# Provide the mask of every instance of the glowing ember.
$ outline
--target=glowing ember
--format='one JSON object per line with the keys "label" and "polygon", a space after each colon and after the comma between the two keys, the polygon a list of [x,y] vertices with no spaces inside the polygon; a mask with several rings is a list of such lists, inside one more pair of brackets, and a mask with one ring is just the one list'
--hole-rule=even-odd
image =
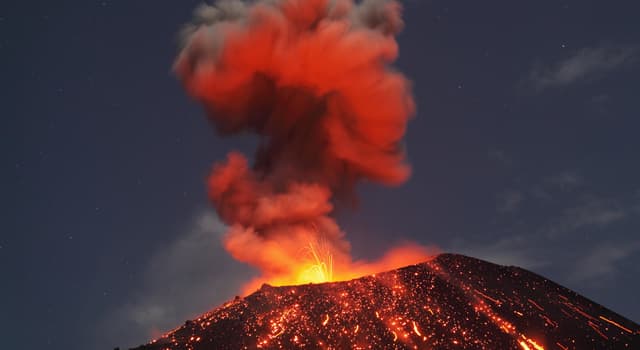
{"label": "glowing ember", "polygon": [[528,271],[513,267],[504,267],[458,255],[443,254],[429,262],[346,282],[282,287],[263,286],[259,291],[245,298],[235,300],[194,320],[139,350],[181,349],[203,350],[230,349],[475,349],[564,350],[573,349],[640,349],[640,326],[556,284]]}

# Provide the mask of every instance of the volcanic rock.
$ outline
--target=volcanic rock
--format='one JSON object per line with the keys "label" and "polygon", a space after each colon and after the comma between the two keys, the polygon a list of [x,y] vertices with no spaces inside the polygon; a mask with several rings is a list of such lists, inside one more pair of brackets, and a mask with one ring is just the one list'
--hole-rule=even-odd
{"label": "volcanic rock", "polygon": [[187,349],[197,350],[232,349],[515,349],[525,350],[558,349],[640,349],[640,326],[635,323],[572,291],[529,271],[516,267],[498,265],[461,255],[441,254],[431,261],[345,282],[277,287],[264,285],[256,292],[244,298],[237,298],[137,349],[142,350]]}

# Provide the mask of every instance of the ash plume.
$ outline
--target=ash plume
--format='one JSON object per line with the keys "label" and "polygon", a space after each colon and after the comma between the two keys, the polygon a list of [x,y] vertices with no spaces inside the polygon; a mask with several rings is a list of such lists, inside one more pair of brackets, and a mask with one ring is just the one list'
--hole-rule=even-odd
{"label": "ash plume", "polygon": [[[230,0],[199,7],[192,22],[184,28],[182,48],[174,68],[189,94],[203,105],[220,135],[231,135],[249,132],[259,135],[261,141],[252,165],[241,153],[231,152],[225,161],[215,164],[208,181],[209,196],[222,220],[230,227],[224,239],[224,245],[234,258],[259,268],[264,278],[276,282],[297,274],[301,256],[330,254],[332,264],[346,266],[355,273],[359,266],[349,256],[350,245],[331,215],[334,200],[354,198],[355,186],[359,181],[367,180],[387,185],[400,185],[411,175],[402,144],[407,122],[415,111],[409,80],[389,66],[398,57],[398,46],[394,36],[402,29],[401,6],[397,1],[377,0],[269,0],[250,2]],[[416,262],[426,257],[426,249],[418,246],[406,246],[402,254],[415,257]],[[398,259],[390,255],[385,261]]]}

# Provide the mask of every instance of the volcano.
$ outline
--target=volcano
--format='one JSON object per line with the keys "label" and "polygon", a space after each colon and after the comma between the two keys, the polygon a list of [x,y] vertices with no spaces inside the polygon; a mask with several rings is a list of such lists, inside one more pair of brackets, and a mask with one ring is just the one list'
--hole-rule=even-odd
{"label": "volcano", "polygon": [[148,344],[135,349],[142,350],[188,349],[197,350],[230,349],[514,349],[526,350],[557,349],[640,349],[640,326],[592,301],[543,277],[518,267],[498,265],[462,255],[442,254],[427,262],[344,282],[275,287],[266,284],[254,293],[244,298],[239,297],[185,324]]}

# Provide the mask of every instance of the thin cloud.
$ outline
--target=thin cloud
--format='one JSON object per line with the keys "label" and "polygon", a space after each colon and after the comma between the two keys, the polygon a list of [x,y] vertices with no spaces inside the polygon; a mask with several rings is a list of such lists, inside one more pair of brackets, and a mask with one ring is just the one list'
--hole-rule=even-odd
{"label": "thin cloud", "polygon": [[524,196],[522,192],[515,190],[509,190],[498,195],[498,204],[497,211],[504,213],[512,213],[516,211],[524,200]]}
{"label": "thin cloud", "polygon": [[629,258],[640,251],[640,241],[633,241],[635,242],[608,243],[600,245],[594,249],[577,262],[570,280],[577,282],[585,282],[604,279],[609,280],[614,277],[618,269],[616,265],[622,261]]}
{"label": "thin cloud", "polygon": [[457,240],[451,243],[449,248],[443,250],[449,251],[474,257],[501,265],[516,266],[527,269],[535,269],[543,267],[550,263],[536,254],[535,249],[531,244],[532,238],[520,235],[515,235],[504,237],[492,242],[481,243],[462,240]]}
{"label": "thin cloud", "polygon": [[623,47],[601,46],[600,47],[584,48],[575,52],[570,56],[558,62],[548,65],[536,65],[530,74],[528,81],[536,90],[541,90],[549,88],[566,86],[583,81],[595,78],[629,64],[636,60],[638,50],[634,47]]}
{"label": "thin cloud", "polygon": [[582,176],[576,172],[572,171],[565,171],[547,177],[539,183],[533,186],[528,192],[534,198],[540,200],[551,200],[553,197],[561,192],[571,192],[584,186],[586,182]]}
{"label": "thin cloud", "polygon": [[96,332],[97,348],[112,348],[116,346],[133,346],[142,344],[166,331],[215,307],[234,296],[240,289],[242,283],[251,277],[250,271],[230,258],[221,246],[220,239],[226,228],[210,210],[195,215],[193,221],[180,237],[167,246],[157,251],[147,264],[142,281],[127,303],[105,316]]}
{"label": "thin cloud", "polygon": [[575,172],[566,171],[549,177],[545,180],[546,184],[550,186],[558,187],[562,190],[566,191],[580,187],[584,184],[584,180],[581,175]]}
{"label": "thin cloud", "polygon": [[505,151],[500,149],[492,148],[488,150],[487,155],[488,159],[494,162],[507,165],[511,163],[512,163],[512,161]]}
{"label": "thin cloud", "polygon": [[602,229],[627,217],[629,210],[614,200],[608,200],[590,196],[584,198],[580,203],[573,207],[566,209],[559,218],[554,221],[546,230],[547,236],[552,237],[585,229],[589,229],[593,228]]}

